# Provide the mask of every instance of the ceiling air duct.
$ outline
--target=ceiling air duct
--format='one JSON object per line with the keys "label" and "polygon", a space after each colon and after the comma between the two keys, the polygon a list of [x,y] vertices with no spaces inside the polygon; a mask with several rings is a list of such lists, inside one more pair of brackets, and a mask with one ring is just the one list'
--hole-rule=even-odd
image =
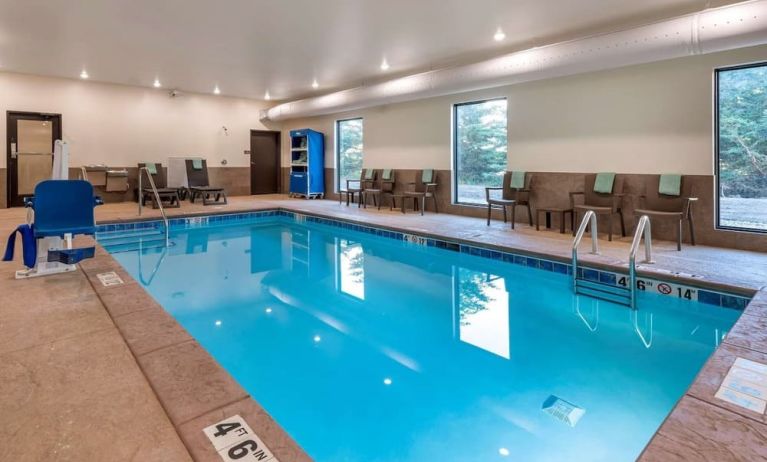
{"label": "ceiling air duct", "polygon": [[767,43],[767,0],[755,0],[723,7],[711,9],[631,29],[529,49],[472,64],[420,73],[387,81],[278,105],[266,111],[265,118],[275,121],[334,113],[399,102],[581,73],[753,46]]}

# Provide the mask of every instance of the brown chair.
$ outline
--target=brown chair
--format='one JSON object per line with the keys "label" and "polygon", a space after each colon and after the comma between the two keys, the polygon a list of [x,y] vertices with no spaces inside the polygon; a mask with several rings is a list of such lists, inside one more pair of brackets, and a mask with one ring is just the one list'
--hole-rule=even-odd
{"label": "brown chair", "polygon": [[[485,188],[487,207],[487,225],[490,226],[491,214],[493,207],[500,207],[503,211],[504,224],[507,222],[507,207],[511,207],[512,212],[511,229],[515,229],[516,206],[527,206],[529,224],[533,227],[533,220],[530,199],[530,184],[533,176],[520,172],[524,177],[524,184],[522,188],[511,188],[512,172],[507,171],[504,175],[503,180],[502,187],[489,187]],[[491,197],[491,191],[501,191],[501,198],[496,198]]]}
{"label": "brown chair", "polygon": [[432,198],[436,214],[438,211],[438,207],[435,193],[438,185],[436,181],[436,172],[432,169],[426,169],[416,172],[416,182],[408,183],[409,189],[403,192],[403,198],[413,198],[416,209],[420,208],[421,215],[425,214],[424,213],[427,198]]}
{"label": "brown chair", "polygon": [[[585,189],[581,192],[570,192],[570,204],[574,214],[574,223],[573,236],[576,231],[575,227],[579,226],[578,214],[591,210],[597,215],[608,215],[608,240],[612,241],[613,221],[613,216],[617,214],[619,216],[622,236],[626,235],[622,211],[623,186],[624,180],[623,175],[615,175],[612,187],[612,192],[608,193],[595,192],[595,183],[599,174],[587,174],[585,178]],[[579,205],[575,204],[575,196],[583,196],[583,203]]]}
{"label": "brown chair", "polygon": [[154,193],[146,178],[146,173],[141,170],[145,166],[151,175],[160,199],[163,203],[162,205],[167,208],[176,208],[180,207],[180,200],[177,188],[168,188],[165,174],[161,163],[138,163],[139,175],[144,175],[142,178],[142,190],[137,192],[139,200],[141,201],[142,206],[146,204],[147,199],[151,200],[154,209],[159,208]]}
{"label": "brown chair", "polygon": [[678,221],[677,232],[677,249],[681,252],[683,229],[683,225],[686,220],[689,226],[691,245],[695,245],[695,238],[692,205],[698,199],[693,194],[691,182],[687,180],[682,176],[678,195],[660,193],[661,175],[656,175],[647,181],[645,193],[639,197],[640,201],[639,206],[634,212],[634,226],[636,226],[636,218],[646,214],[652,219],[672,219]]}
{"label": "brown chair", "polygon": [[[197,197],[201,198],[204,205],[227,204],[227,196],[224,188],[209,185],[208,169],[206,160],[202,159],[186,159],[185,163],[187,175],[188,186],[190,202],[193,203]],[[210,199],[215,196],[215,200]]]}
{"label": "brown chair", "polygon": [[359,180],[355,179],[346,179],[346,190],[339,190],[339,205],[342,201],[342,197],[346,196],[346,205],[349,206],[351,200],[353,204],[355,195],[357,195],[359,208],[362,204],[363,200],[363,192],[368,188],[374,185],[376,178],[376,171],[372,169],[362,169]]}
{"label": "brown chair", "polygon": [[380,211],[383,199],[387,198],[391,201],[394,194],[395,178],[394,169],[383,169],[380,173],[375,175],[378,179],[376,183],[374,183],[372,188],[366,188],[362,193],[362,201],[366,209],[368,197],[372,197],[374,206],[377,206]]}

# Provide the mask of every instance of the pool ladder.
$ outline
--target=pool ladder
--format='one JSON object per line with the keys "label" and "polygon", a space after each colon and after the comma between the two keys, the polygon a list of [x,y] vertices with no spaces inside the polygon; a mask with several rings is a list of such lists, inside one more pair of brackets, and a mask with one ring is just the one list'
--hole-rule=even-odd
{"label": "pool ladder", "polygon": [[641,216],[638,222],[630,249],[628,266],[629,270],[628,281],[625,287],[608,284],[597,280],[587,280],[584,274],[579,274],[578,257],[578,248],[588,227],[590,227],[592,246],[591,254],[598,255],[599,251],[597,223],[597,215],[589,209],[584,216],[576,233],[572,246],[572,285],[574,293],[588,296],[628,306],[633,310],[637,310],[636,291],[637,284],[636,267],[636,257],[643,235],[645,243],[645,258],[644,263],[653,263],[652,256],[652,248],[651,225],[649,217],[645,215]]}
{"label": "pool ladder", "polygon": [[[142,197],[143,193],[142,180],[142,174],[146,174],[150,186],[155,200],[158,206],[164,226],[164,230],[165,246],[166,248],[170,246],[169,233],[169,221],[167,217],[157,188],[152,175],[148,168],[145,166],[139,168],[138,173],[138,215],[141,216],[143,209],[143,202]],[[83,168],[83,172],[85,172],[84,167]]]}

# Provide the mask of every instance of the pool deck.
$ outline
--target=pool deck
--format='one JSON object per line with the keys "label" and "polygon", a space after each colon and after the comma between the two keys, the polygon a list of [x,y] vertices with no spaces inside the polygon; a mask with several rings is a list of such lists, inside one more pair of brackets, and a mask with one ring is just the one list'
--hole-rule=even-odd
{"label": "pool deck", "polygon": [[[221,461],[201,429],[233,414],[241,414],[281,462],[311,460],[258,405],[107,253],[98,247],[96,258],[81,263],[79,271],[36,279],[16,281],[12,273],[21,266],[18,262],[0,264],[0,460],[29,461],[55,460],[70,461],[103,460],[105,447],[113,461]],[[767,291],[760,290],[767,282],[767,254],[699,246],[676,251],[674,242],[654,242],[656,264],[639,266],[643,273],[757,295],[641,456],[648,461],[701,460],[767,460],[767,416],[717,400],[714,395],[737,356],[767,364]],[[341,206],[335,201],[307,201],[277,196],[232,197],[228,206],[206,206],[184,203],[181,209],[167,209],[169,216],[220,213],[281,208],[460,241],[474,242],[568,261],[572,237],[519,224],[514,231],[496,219],[488,228],[482,219],[435,213],[419,214]],[[588,242],[583,242],[582,261],[596,266],[625,267],[630,241],[626,238],[611,242],[600,238],[601,256],[587,254]],[[99,223],[138,219],[135,203],[101,205],[96,214]],[[25,219],[23,209],[0,210],[0,233],[6,235]],[[115,270],[125,283],[105,288],[95,275]],[[159,212],[145,207],[142,219],[159,216]]]}

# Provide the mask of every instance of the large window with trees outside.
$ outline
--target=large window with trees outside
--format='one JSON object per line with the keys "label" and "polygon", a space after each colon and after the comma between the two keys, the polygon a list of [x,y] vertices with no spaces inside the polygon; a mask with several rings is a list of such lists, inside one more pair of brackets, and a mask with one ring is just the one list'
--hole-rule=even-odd
{"label": "large window with trees outside", "polygon": [[718,209],[718,228],[767,232],[767,62],[757,65],[752,65],[721,69],[716,72],[717,171]]}
{"label": "large window with trees outside", "polygon": [[359,180],[361,175],[363,156],[363,118],[356,118],[354,119],[340,120],[336,122],[336,135],[337,139],[336,146],[336,191],[346,190],[347,179]]}
{"label": "large window with trees outside", "polygon": [[454,125],[454,150],[453,157],[455,202],[460,204],[485,205],[485,187],[498,187],[502,185],[503,175],[507,165],[507,100],[504,98],[454,105],[453,121]]}

